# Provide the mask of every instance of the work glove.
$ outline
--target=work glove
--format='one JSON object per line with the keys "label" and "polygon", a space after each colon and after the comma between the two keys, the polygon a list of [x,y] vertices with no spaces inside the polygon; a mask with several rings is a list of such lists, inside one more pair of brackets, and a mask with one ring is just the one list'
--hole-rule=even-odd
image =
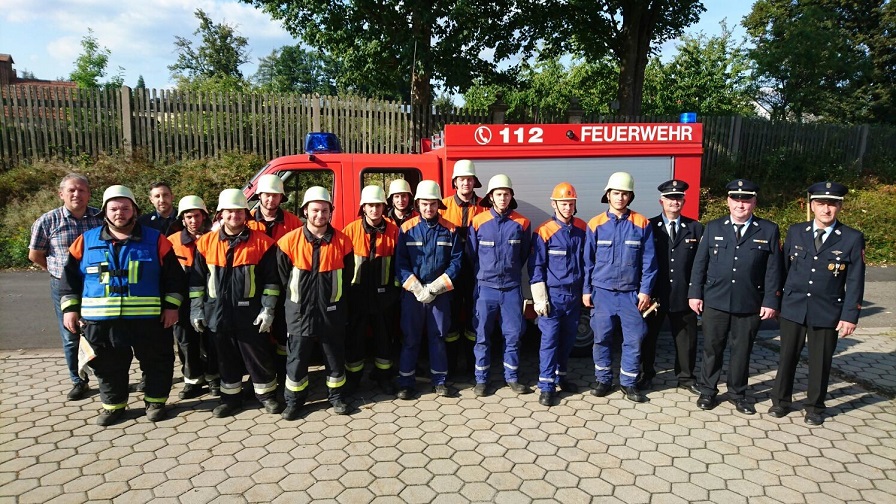
{"label": "work glove", "polygon": [[425,289],[429,292],[435,297],[439,295],[449,291],[453,289],[453,285],[450,279],[446,274],[442,274],[441,276],[431,283],[426,285]]}
{"label": "work glove", "polygon": [[414,294],[418,302],[425,304],[431,303],[436,298],[427,288],[422,285],[415,275],[412,275],[404,284],[404,288],[413,294]]}
{"label": "work glove", "polygon": [[191,324],[195,331],[199,333],[203,333],[206,328],[206,322],[204,317],[200,317],[192,318],[191,320]]}
{"label": "work glove", "polygon": [[270,332],[274,319],[274,310],[271,308],[265,308],[267,307],[261,309],[253,324],[259,326],[259,333]]}
{"label": "work glove", "polygon": [[533,298],[535,312],[541,316],[548,316],[551,310],[551,308],[546,289],[546,285],[545,282],[539,282],[531,284],[531,290]]}

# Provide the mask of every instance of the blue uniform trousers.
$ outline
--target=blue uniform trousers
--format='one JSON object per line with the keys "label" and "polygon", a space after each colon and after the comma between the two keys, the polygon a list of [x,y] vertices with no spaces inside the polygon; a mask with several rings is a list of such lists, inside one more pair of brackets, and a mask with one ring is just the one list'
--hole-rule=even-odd
{"label": "blue uniform trousers", "polygon": [[591,327],[594,333],[593,357],[595,365],[595,377],[598,382],[612,384],[612,345],[614,328],[617,324],[621,325],[623,337],[619,382],[622,387],[629,387],[635,385],[640,369],[640,356],[642,342],[646,334],[646,323],[637,308],[637,291],[611,291],[595,287],[592,294],[592,302],[595,307],[591,316]]}
{"label": "blue uniform trousers", "polygon": [[504,352],[503,361],[505,382],[518,382],[519,352],[518,354],[519,341],[524,329],[524,322],[522,310],[522,295],[520,287],[505,290],[497,289],[479,285],[477,289],[476,304],[476,317],[474,321],[476,328],[476,342],[474,348],[474,353],[476,361],[475,370],[475,379],[477,383],[488,383],[491,364],[490,356],[491,336],[495,323],[500,318],[501,331],[504,337]]}
{"label": "blue uniform trousers", "polygon": [[541,335],[540,351],[539,355],[540,365],[538,389],[544,392],[554,392],[557,384],[566,376],[569,357],[576,339],[581,308],[581,295],[575,294],[550,292],[550,298],[551,310],[548,316],[539,316],[537,322]]}
{"label": "blue uniform trousers", "polygon": [[445,342],[451,323],[451,292],[438,295],[432,303],[425,305],[419,302],[411,292],[403,291],[401,299],[401,328],[404,338],[400,354],[398,383],[401,388],[413,387],[421,339],[425,330],[428,340],[430,372],[433,385],[445,384],[448,367]]}

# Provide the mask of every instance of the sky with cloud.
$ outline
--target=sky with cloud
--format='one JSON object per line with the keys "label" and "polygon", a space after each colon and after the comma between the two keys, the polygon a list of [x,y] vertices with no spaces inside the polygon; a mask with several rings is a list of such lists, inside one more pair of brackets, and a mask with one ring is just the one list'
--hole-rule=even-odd
{"label": "sky with cloud", "polygon": [[[174,46],[175,35],[194,40],[193,33],[199,25],[194,13],[196,9],[203,9],[215,23],[225,23],[235,26],[240,34],[248,39],[251,61],[240,69],[247,78],[256,72],[258,59],[285,45],[293,45],[298,42],[265,13],[235,0],[155,0],[151,2],[128,0],[0,0],[0,53],[11,54],[15,62],[14,67],[20,74],[27,69],[40,79],[67,78],[73,68],[73,63],[81,52],[81,41],[91,28],[100,46],[108,48],[111,54],[107,70],[113,74],[122,66],[125,84],[133,86],[141,74],[148,88],[168,88],[174,86],[167,67],[177,61]],[[720,22],[727,18],[728,28],[737,28],[742,17],[750,11],[752,1],[728,0],[703,0],[707,10],[702,16],[700,23],[687,29],[688,34],[702,32],[710,35],[720,33]],[[662,49],[664,53],[674,52],[674,42],[668,42]],[[743,36],[741,28],[734,31],[736,35]]]}

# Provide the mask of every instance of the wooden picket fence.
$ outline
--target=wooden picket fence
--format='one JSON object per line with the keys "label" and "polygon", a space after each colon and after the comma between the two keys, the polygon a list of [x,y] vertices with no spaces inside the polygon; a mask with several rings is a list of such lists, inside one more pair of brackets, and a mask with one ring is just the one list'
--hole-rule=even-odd
{"label": "wooden picket fence", "polygon": [[[219,93],[138,89],[84,89],[26,86],[0,87],[0,167],[5,168],[36,159],[62,159],[138,153],[157,162],[220,156],[235,151],[255,153],[267,159],[302,152],[304,136],[311,131],[331,131],[340,138],[344,151],[358,153],[406,153],[419,151],[419,139],[431,136],[450,123],[483,124],[498,116],[487,111],[458,108],[443,112],[396,102],[352,97],[291,94]],[[704,177],[723,166],[740,171],[754,167],[779,152],[800,153],[858,168],[869,155],[896,159],[896,128],[862,125],[775,123],[756,118],[734,117],[700,117],[704,127]],[[525,110],[504,118],[513,122],[677,122],[677,116],[589,116],[576,112]]]}

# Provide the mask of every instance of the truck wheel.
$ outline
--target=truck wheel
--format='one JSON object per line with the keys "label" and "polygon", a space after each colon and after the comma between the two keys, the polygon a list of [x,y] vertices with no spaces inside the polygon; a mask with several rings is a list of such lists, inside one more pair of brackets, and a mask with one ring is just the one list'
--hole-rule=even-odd
{"label": "truck wheel", "polygon": [[591,309],[582,307],[576,338],[571,355],[573,357],[591,357],[594,339],[594,335],[590,323]]}

